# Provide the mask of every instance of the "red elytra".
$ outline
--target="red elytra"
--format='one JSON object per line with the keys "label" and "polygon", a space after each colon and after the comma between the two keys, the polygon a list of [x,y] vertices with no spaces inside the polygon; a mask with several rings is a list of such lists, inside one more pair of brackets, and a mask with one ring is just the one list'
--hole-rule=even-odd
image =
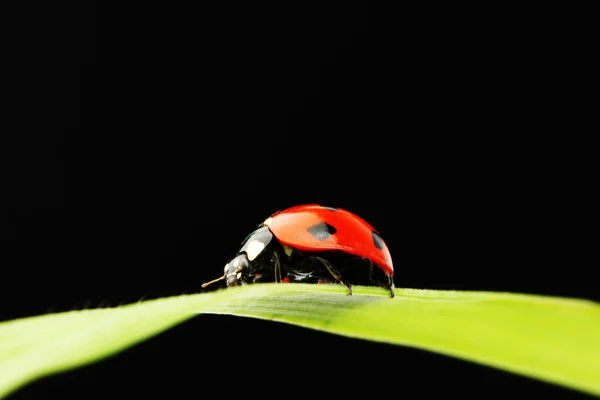
{"label": "red elytra", "polygon": [[[360,217],[348,211],[338,208],[326,207],[316,204],[309,204],[292,207],[274,214],[264,222],[279,241],[293,248],[310,251],[337,250],[363,257],[368,258],[389,274],[394,274],[393,262],[388,247],[375,229],[367,222]],[[323,222],[335,227],[336,233],[322,239],[317,238],[307,229]]]}

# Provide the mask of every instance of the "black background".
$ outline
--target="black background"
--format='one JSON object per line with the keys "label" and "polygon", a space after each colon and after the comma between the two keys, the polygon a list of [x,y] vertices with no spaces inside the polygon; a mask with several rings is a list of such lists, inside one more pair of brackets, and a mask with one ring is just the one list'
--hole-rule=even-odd
{"label": "black background", "polygon": [[[87,9],[31,10],[11,39],[6,115],[10,118],[3,141],[1,320],[66,310],[115,305],[139,300],[199,291],[201,282],[217,277],[244,237],[274,211],[302,203],[319,203],[347,208],[373,224],[386,240],[395,262],[397,287],[510,291],[600,299],[591,253],[595,157],[586,124],[592,58],[585,45],[585,26],[542,17],[543,11],[409,10],[372,10],[364,3],[275,6],[238,5],[216,9],[166,5],[114,10],[109,16],[96,17],[92,1]],[[344,397],[364,390],[377,397],[441,394],[465,396],[530,394],[586,397],[564,389],[462,361],[412,349],[358,341],[280,324],[205,314],[103,362],[35,382],[14,394],[11,398],[75,398],[161,395],[167,398],[198,398],[261,392],[268,396],[313,395],[321,391]]]}

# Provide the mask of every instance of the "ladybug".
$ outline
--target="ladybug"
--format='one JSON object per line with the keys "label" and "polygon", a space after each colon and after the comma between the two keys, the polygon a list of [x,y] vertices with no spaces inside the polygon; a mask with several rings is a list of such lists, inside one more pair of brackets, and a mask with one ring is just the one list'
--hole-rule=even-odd
{"label": "ladybug", "polygon": [[391,256],[387,246],[377,231],[369,224],[357,215],[343,209],[315,204],[306,204],[292,207],[275,213],[260,224],[256,230],[249,234],[243,242],[236,256],[225,265],[223,276],[202,285],[203,288],[216,281],[225,280],[228,287],[242,284],[266,282],[340,283],[346,286],[348,295],[352,295],[352,284],[373,284],[383,287],[389,291],[390,297],[394,298],[394,271]]}

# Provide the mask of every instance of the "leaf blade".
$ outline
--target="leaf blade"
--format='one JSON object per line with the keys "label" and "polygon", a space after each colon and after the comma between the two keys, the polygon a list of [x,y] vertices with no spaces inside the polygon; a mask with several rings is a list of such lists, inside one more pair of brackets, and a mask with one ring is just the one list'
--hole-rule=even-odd
{"label": "leaf blade", "polygon": [[492,366],[600,396],[600,305],[589,301],[518,294],[502,293],[440,291],[407,289],[398,290],[396,298],[390,299],[378,288],[356,287],[353,296],[345,296],[341,286],[289,284],[282,285],[260,284],[202,294],[180,296],[154,300],[108,309],[87,310],[47,315],[0,323],[0,398],[40,377],[84,365],[108,356],[159,333],[200,313],[228,314],[282,322],[356,338],[415,347]]}

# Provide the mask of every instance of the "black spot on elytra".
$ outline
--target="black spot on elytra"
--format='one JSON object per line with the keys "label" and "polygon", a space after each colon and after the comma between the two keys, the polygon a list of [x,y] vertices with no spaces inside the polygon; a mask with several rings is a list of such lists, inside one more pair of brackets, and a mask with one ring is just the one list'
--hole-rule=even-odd
{"label": "black spot on elytra", "polygon": [[336,233],[336,228],[333,226],[324,222],[320,222],[308,228],[307,231],[311,233],[316,239],[321,240],[325,240],[329,238]]}
{"label": "black spot on elytra", "polygon": [[383,248],[383,241],[379,234],[377,232],[373,231],[372,232],[372,236],[374,244],[378,249],[382,250]]}
{"label": "black spot on elytra", "polygon": [[339,209],[340,208],[330,206],[320,205],[320,207],[326,209],[334,211],[338,211]]}

